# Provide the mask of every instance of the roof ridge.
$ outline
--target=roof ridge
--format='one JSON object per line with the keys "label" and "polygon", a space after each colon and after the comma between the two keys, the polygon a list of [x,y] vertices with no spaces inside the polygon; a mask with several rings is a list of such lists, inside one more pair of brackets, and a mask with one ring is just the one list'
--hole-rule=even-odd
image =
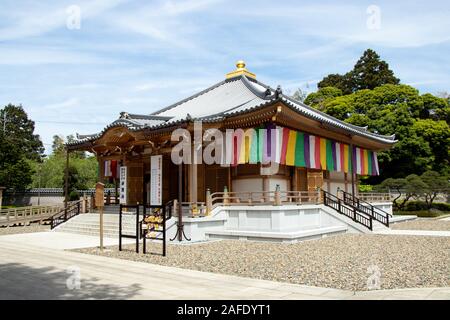
{"label": "roof ridge", "polygon": [[[207,88],[191,96],[172,104],[154,112],[149,115],[157,115],[161,113],[171,109],[188,101],[196,98],[220,86],[227,82],[226,80],[223,80],[219,82],[210,87]],[[236,79],[228,79],[233,81]]]}
{"label": "roof ridge", "polygon": [[160,120],[165,121],[169,120],[173,118],[172,116],[164,116],[149,114],[151,115],[134,114],[126,112],[121,113],[121,115],[125,116],[122,118],[129,119],[136,119],[155,120]]}

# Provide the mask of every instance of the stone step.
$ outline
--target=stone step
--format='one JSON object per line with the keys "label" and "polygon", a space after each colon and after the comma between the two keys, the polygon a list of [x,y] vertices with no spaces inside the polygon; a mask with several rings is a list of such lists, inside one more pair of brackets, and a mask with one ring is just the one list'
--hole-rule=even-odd
{"label": "stone step", "polygon": [[[87,225],[83,226],[77,226],[68,225],[57,228],[56,227],[55,231],[61,231],[74,230],[78,230],[83,231],[81,230],[97,231],[97,233],[100,229],[99,226],[91,226]],[[104,227],[103,230],[106,231],[117,231],[118,233],[119,228],[113,227]],[[133,228],[124,228],[121,230],[128,231],[134,231],[137,229]]]}
{"label": "stone step", "polygon": [[230,229],[226,230],[222,230],[206,231],[205,235],[208,240],[228,239],[241,240],[266,241],[293,243],[306,240],[318,239],[329,236],[345,233],[347,232],[347,227],[343,226],[336,226],[332,227],[325,227],[308,230],[279,232],[267,231],[241,230],[234,230]]}

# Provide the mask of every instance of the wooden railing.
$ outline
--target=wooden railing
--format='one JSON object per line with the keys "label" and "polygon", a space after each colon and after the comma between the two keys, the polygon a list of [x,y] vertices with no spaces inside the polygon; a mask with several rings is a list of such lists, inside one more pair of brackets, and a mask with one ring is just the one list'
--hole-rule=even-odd
{"label": "wooden railing", "polygon": [[372,218],[370,215],[366,215],[365,213],[360,211],[357,207],[350,204],[344,203],[344,201],[336,196],[328,192],[323,190],[324,205],[329,207],[335,210],[341,214],[346,216],[350,218],[354,221],[366,227],[371,230],[373,226],[372,222]]}
{"label": "wooden railing", "polygon": [[390,193],[359,193],[358,196],[358,198],[362,200],[370,203],[383,202],[388,202],[392,201],[391,198],[392,200]]}
{"label": "wooden railing", "polygon": [[81,205],[83,200],[78,200],[80,201],[75,201],[68,204],[67,208],[64,208],[59,212],[51,217],[51,229],[53,229],[59,225],[67,221],[77,215],[81,213]]}
{"label": "wooden railing", "polygon": [[[207,215],[207,208],[205,202],[181,202],[182,210],[182,215],[190,217],[201,217]],[[169,201],[165,206],[166,208],[166,216],[168,220],[173,216],[178,216],[179,208],[179,203],[177,199]]]}
{"label": "wooden railing", "polygon": [[8,226],[20,224],[25,224],[38,221],[42,222],[49,219],[54,215],[58,213],[65,208],[62,204],[57,206],[33,206],[4,209],[0,209],[0,226]]}
{"label": "wooden railing", "polygon": [[321,194],[317,191],[249,191],[247,192],[216,192],[209,195],[207,193],[207,210],[208,212],[218,205],[228,206],[235,205],[273,205],[294,204],[298,205],[303,204],[314,204],[321,203]]}
{"label": "wooden railing", "polygon": [[342,193],[342,198],[345,204],[353,206],[357,208],[357,209],[365,214],[370,215],[372,218],[389,227],[389,213],[385,212],[385,211],[374,206],[370,203],[359,198],[347,192],[340,190]]}

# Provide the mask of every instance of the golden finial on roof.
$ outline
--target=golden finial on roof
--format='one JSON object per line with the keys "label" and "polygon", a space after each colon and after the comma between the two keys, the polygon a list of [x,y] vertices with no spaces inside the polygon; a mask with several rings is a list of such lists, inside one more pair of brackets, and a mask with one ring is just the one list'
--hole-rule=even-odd
{"label": "golden finial on roof", "polygon": [[250,72],[245,68],[246,66],[245,62],[243,60],[239,60],[236,64],[237,69],[236,70],[231,72],[226,75],[226,79],[228,79],[243,75],[244,75],[251,78],[256,78],[256,76],[255,74]]}

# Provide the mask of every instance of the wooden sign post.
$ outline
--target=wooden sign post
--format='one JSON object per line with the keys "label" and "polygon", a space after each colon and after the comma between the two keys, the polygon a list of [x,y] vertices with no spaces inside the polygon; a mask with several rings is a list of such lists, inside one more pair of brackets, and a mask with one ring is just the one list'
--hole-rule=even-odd
{"label": "wooden sign post", "polygon": [[100,182],[99,181],[96,185],[95,192],[95,203],[96,207],[98,207],[100,214],[100,250],[103,250],[103,219],[104,199],[104,184]]}

